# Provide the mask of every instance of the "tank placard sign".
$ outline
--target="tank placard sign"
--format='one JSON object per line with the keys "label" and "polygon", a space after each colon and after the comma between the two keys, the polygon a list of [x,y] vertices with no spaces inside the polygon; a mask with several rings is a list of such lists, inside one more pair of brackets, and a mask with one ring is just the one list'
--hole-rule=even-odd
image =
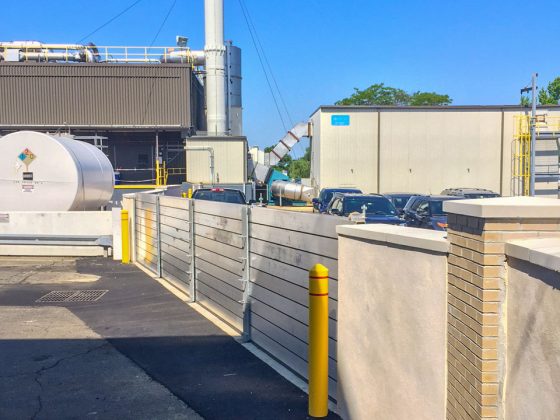
{"label": "tank placard sign", "polygon": [[26,148],[25,150],[20,153],[18,157],[27,167],[36,159],[36,155],[33,154],[30,149]]}
{"label": "tank placard sign", "polygon": [[331,118],[331,125],[334,126],[349,126],[350,124],[350,115],[332,115]]}

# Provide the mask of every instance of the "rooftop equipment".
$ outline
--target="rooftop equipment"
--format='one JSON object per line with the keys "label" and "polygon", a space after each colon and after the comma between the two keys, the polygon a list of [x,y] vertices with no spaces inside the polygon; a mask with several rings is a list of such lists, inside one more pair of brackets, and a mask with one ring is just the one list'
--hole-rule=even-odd
{"label": "rooftop equipment", "polygon": [[71,137],[52,135],[30,131],[19,131],[0,138],[0,211],[64,211],[97,210],[106,205],[112,197],[114,184],[113,168],[108,158],[96,147],[88,143],[72,139]]}

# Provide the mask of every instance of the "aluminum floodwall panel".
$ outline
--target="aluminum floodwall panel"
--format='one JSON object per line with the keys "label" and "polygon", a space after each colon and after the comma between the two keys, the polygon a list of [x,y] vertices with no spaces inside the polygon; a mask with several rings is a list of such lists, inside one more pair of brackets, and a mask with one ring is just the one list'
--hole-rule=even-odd
{"label": "aluminum floodwall panel", "polygon": [[158,235],[156,206],[157,196],[150,194],[137,194],[135,202],[135,219],[136,257],[136,261],[143,266],[154,272],[158,272]]}
{"label": "aluminum floodwall panel", "polygon": [[329,270],[329,358],[329,394],[336,399],[336,358],[338,286],[338,259],[336,226],[348,222],[339,218],[322,215],[307,214],[261,208],[253,208],[251,212],[250,241],[251,315],[251,338],[254,343],[268,352],[303,377],[307,378],[308,312],[308,273],[310,268],[317,263],[325,265]]}
{"label": "aluminum floodwall panel", "polygon": [[208,201],[154,195],[140,192],[136,196],[136,258],[137,262],[189,294],[191,298],[226,322],[242,334],[245,340],[250,340],[302,377],[307,378],[308,314],[308,272],[317,262],[329,268],[329,390],[331,397],[336,398],[337,377],[336,366],[337,355],[338,257],[337,225],[348,223],[345,219],[324,215],[308,214]]}
{"label": "aluminum floodwall panel", "polygon": [[194,214],[196,289],[196,298],[199,303],[223,319],[239,331],[243,331],[243,296],[245,288],[243,281],[244,262],[246,241],[243,237],[242,217],[246,206],[199,200],[194,200]]}
{"label": "aluminum floodwall panel", "polygon": [[91,64],[0,63],[0,127],[17,129],[28,128],[65,128],[69,127],[146,128],[188,128],[192,126],[190,106],[191,84],[191,69],[189,65]]}
{"label": "aluminum floodwall panel", "polygon": [[158,217],[159,229],[160,265],[161,277],[169,281],[184,292],[190,295],[192,264],[191,257],[192,253],[191,248],[191,217],[189,209],[191,205],[191,201],[175,197],[159,196],[159,219]]}

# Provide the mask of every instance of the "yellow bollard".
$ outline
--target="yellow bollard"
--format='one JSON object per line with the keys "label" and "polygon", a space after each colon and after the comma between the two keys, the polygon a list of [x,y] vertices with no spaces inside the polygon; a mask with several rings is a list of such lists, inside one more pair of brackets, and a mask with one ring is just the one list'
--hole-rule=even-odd
{"label": "yellow bollard", "polygon": [[121,212],[121,230],[122,252],[122,264],[128,264],[130,261],[130,255],[129,234],[129,230],[128,211],[124,209]]}
{"label": "yellow bollard", "polygon": [[308,362],[309,390],[309,415],[312,417],[326,417],[328,414],[328,269],[324,266],[320,264],[316,264],[309,272],[309,339]]}
{"label": "yellow bollard", "polygon": [[187,198],[187,193],[183,192],[181,194],[182,199],[183,198]]}
{"label": "yellow bollard", "polygon": [[187,192],[187,198],[191,199],[192,197],[193,192],[192,188],[189,188]]}

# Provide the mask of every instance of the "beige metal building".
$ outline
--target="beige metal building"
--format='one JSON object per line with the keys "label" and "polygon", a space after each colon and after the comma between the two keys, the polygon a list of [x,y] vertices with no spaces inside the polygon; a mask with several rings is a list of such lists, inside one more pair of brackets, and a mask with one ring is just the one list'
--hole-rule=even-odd
{"label": "beige metal building", "polygon": [[[453,187],[474,187],[490,189],[505,195],[516,194],[520,180],[519,157],[516,147],[520,137],[519,126],[521,119],[515,116],[527,115],[531,110],[517,106],[462,106],[424,107],[320,106],[311,117],[313,128],[311,143],[312,153],[311,180],[314,187],[357,187],[368,193],[381,192],[395,192],[440,193],[443,189]],[[543,124],[552,126],[552,134],[539,140],[537,144],[537,169],[544,173],[537,180],[537,189],[540,194],[558,196],[558,137],[560,133],[560,105],[537,109]]]}

